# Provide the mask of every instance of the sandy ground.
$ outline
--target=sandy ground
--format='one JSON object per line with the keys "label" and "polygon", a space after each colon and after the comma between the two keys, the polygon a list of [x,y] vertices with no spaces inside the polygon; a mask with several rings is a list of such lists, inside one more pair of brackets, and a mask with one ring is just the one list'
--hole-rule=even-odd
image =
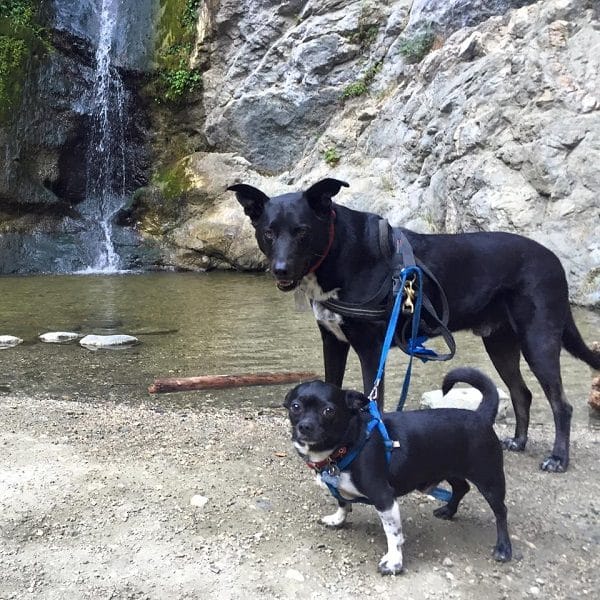
{"label": "sandy ground", "polygon": [[[56,398],[1,395],[0,400],[0,599],[245,599],[267,598],[338,599],[367,597],[412,599],[437,598],[547,598],[551,599],[598,598],[600,586],[600,431],[578,425],[572,436],[572,468],[564,475],[540,473],[537,465],[552,444],[552,428],[536,426],[525,454],[506,454],[509,519],[516,559],[499,565],[490,558],[496,532],[491,512],[477,492],[469,493],[453,522],[437,520],[430,513],[439,503],[417,493],[401,499],[405,537],[405,573],[385,578],[376,573],[377,562],[384,552],[385,538],[373,508],[357,506],[344,530],[329,530],[318,523],[318,517],[333,510],[333,499],[314,484],[313,477],[292,450],[282,408],[203,409],[170,409],[151,397],[146,405],[83,403]],[[504,437],[513,426],[499,425],[498,433]]]}

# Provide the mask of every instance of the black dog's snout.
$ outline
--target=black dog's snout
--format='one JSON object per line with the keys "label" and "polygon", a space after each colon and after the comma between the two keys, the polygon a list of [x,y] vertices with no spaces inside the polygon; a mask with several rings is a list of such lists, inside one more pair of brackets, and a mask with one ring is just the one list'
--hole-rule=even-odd
{"label": "black dog's snout", "polygon": [[282,260],[279,260],[274,262],[272,267],[272,271],[275,277],[279,279],[285,279],[288,275],[289,270],[287,262]]}
{"label": "black dog's snout", "polygon": [[298,433],[303,436],[308,436],[314,432],[314,426],[312,422],[308,421],[302,421],[298,423],[297,428]]}

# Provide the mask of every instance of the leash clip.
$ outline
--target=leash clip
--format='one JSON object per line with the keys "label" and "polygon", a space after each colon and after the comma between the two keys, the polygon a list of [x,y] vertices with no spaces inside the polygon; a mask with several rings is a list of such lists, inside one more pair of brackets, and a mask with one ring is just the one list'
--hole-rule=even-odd
{"label": "leash clip", "polygon": [[378,388],[380,381],[379,377],[374,381],[374,385],[369,395],[368,396],[368,400],[371,401],[376,401],[378,397]]}
{"label": "leash clip", "polygon": [[414,288],[414,284],[416,279],[416,274],[411,279],[407,279],[404,286],[404,295],[405,297],[403,302],[402,309],[403,313],[408,314],[414,314],[415,308],[414,302],[416,293]]}

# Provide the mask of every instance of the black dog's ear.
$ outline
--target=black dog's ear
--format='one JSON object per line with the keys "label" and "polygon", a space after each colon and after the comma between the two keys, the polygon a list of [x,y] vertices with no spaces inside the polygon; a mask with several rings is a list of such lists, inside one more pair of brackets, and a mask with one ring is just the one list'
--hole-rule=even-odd
{"label": "black dog's ear", "polygon": [[235,192],[237,200],[242,206],[246,215],[250,218],[252,222],[256,221],[261,215],[264,209],[265,203],[269,200],[268,196],[258,189],[246,184],[237,184],[227,187],[228,190]]}
{"label": "black dog's ear", "polygon": [[332,178],[326,178],[316,183],[304,192],[310,206],[319,215],[324,216],[328,216],[331,210],[332,197],[336,195],[340,191],[341,187],[349,187],[348,183]]}
{"label": "black dog's ear", "polygon": [[346,404],[349,409],[358,411],[368,404],[369,400],[365,395],[357,391],[350,390],[345,392],[345,398]]}

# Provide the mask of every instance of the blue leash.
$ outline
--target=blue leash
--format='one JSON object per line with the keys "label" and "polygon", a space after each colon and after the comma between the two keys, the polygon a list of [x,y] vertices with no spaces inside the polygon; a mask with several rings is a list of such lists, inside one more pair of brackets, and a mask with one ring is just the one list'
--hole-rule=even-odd
{"label": "blue leash", "polygon": [[[424,347],[426,336],[418,336],[418,331],[422,301],[422,270],[417,266],[409,266],[402,269],[399,277],[395,282],[394,289],[395,299],[384,341],[377,373],[373,387],[368,397],[369,401],[368,408],[371,418],[367,426],[365,439],[361,445],[355,448],[334,465],[330,466],[320,472],[322,480],[327,486],[334,497],[343,502],[351,502],[371,503],[367,498],[346,499],[341,496],[338,490],[340,472],[347,468],[359,454],[375,428],[378,429],[385,445],[387,462],[390,462],[392,448],[398,443],[391,440],[384,424],[377,404],[378,390],[383,375],[388,354],[394,338],[397,324],[403,300],[403,291],[408,278],[413,275],[418,282],[418,289],[411,328],[411,336],[407,348],[407,352],[410,357],[397,410],[403,409],[409,388],[413,357],[416,356],[424,362],[438,355],[432,350]],[[443,488],[435,487],[428,493],[442,502],[449,502],[453,493]]]}
{"label": "blue leash", "polygon": [[[407,266],[401,270],[398,284],[393,288],[396,296],[382,348],[378,369],[373,388],[369,396],[369,411],[378,421],[381,434],[385,442],[388,453],[388,463],[390,458],[389,436],[383,422],[377,405],[378,389],[382,379],[388,354],[393,341],[403,300],[403,291],[408,278],[413,275],[418,283],[418,287],[411,328],[411,337],[408,344],[407,351],[410,357],[402,388],[400,399],[396,411],[402,411],[408,394],[412,369],[413,356],[416,356],[424,362],[437,355],[434,351],[427,348],[423,345],[427,338],[423,336],[418,336],[418,331],[422,302],[422,270],[417,266]],[[448,502],[452,496],[451,492],[443,488],[435,487],[430,493],[433,497],[444,502]]]}

